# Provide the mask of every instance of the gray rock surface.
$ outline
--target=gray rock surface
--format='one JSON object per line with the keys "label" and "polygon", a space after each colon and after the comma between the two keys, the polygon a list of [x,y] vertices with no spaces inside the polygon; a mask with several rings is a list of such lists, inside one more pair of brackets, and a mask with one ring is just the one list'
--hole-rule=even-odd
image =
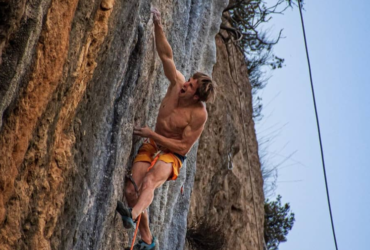
{"label": "gray rock surface", "polygon": [[[216,61],[215,37],[221,21],[221,13],[227,4],[227,0],[181,1],[116,1],[64,0],[40,1],[35,0],[8,6],[10,10],[3,18],[8,25],[1,26],[0,49],[2,60],[0,67],[0,113],[2,117],[0,127],[0,170],[0,249],[122,249],[129,242],[120,220],[115,214],[116,200],[123,197],[124,171],[130,164],[141,141],[132,136],[133,125],[145,125],[154,126],[159,103],[166,91],[168,85],[153,43],[153,26],[150,17],[150,7],[154,4],[162,13],[164,28],[174,52],[176,66],[187,77],[198,70],[211,74],[213,65]],[[194,178],[197,144],[192,150],[177,182],[168,182],[156,192],[156,197],[150,209],[151,226],[158,239],[158,249],[183,249],[186,231],[186,220]],[[182,185],[185,191],[183,195],[179,192]]]}

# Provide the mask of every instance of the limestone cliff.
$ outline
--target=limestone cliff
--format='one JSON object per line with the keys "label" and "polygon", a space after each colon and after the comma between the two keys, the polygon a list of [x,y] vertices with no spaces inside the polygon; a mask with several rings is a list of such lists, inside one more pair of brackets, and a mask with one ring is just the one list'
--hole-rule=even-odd
{"label": "limestone cliff", "polygon": [[[0,249],[121,249],[127,244],[128,238],[115,211],[116,199],[122,199],[125,168],[130,165],[133,157],[141,141],[132,135],[133,126],[147,124],[153,128],[159,104],[168,86],[153,41],[153,26],[150,16],[150,6],[155,5],[162,13],[164,28],[173,49],[176,67],[187,76],[198,70],[211,74],[216,58],[215,36],[219,29],[222,11],[227,4],[227,0],[188,0],[184,1],[112,0],[53,0],[13,1],[0,1],[0,115]],[[178,180],[167,183],[156,192],[156,197],[150,209],[151,225],[154,233],[158,238],[158,250],[184,249],[187,217],[196,164],[204,165],[205,158],[196,159],[197,144],[191,152]],[[245,160],[245,147],[233,148],[233,156],[241,161]],[[235,202],[236,211],[248,212],[245,216],[252,217],[253,213],[247,210],[251,205],[241,207]],[[200,141],[201,148],[207,147],[204,140],[211,134],[207,131]],[[232,138],[220,151],[221,156],[233,142]],[[250,190],[246,189],[241,197],[250,199]],[[211,106],[210,115],[215,110],[217,106]],[[250,217],[249,227],[253,228],[253,221]],[[250,112],[248,104],[242,110]],[[218,122],[212,117],[208,123]],[[201,212],[206,211],[206,207],[197,209]],[[199,167],[198,174],[201,179],[202,171]],[[234,171],[243,171],[238,166]],[[257,177],[256,186],[261,182]],[[184,193],[179,192],[184,185]],[[210,125],[207,130],[216,128]]]}
{"label": "limestone cliff", "polygon": [[225,250],[247,250],[262,249],[263,245],[264,198],[263,189],[263,182],[260,167],[256,137],[252,115],[252,105],[251,86],[248,79],[247,68],[243,54],[234,44],[231,37],[225,32],[221,31],[216,37],[217,51],[217,62],[213,69],[213,78],[218,84],[218,92],[216,101],[212,104],[207,105],[209,119],[200,140],[197,155],[197,169],[191,201],[191,207],[189,215],[189,227],[193,227],[200,221],[213,228],[218,228],[225,237],[226,243]]}

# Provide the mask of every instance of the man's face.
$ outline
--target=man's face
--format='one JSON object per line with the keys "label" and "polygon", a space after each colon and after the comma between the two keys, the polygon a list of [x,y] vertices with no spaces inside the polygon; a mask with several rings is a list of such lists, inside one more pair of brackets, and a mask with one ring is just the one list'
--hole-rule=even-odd
{"label": "man's face", "polygon": [[189,78],[189,80],[184,83],[180,91],[180,97],[191,98],[193,98],[197,90],[198,86],[197,80],[193,79],[194,78]]}

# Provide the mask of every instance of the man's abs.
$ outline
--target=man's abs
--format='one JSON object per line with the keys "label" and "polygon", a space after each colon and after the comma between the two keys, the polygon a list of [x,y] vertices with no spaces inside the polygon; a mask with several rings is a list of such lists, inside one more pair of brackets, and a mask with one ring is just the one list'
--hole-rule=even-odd
{"label": "man's abs", "polygon": [[171,119],[158,119],[156,125],[155,132],[159,134],[168,138],[177,139],[181,140],[182,139],[182,135],[185,127],[179,127],[175,125]]}

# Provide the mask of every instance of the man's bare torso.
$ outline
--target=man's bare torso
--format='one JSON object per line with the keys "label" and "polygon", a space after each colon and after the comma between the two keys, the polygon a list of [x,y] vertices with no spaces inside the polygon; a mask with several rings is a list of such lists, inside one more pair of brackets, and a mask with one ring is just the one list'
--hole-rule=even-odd
{"label": "man's bare torso", "polygon": [[[168,138],[178,139],[182,139],[183,132],[186,126],[190,123],[192,114],[196,109],[203,108],[203,104],[200,102],[195,105],[190,106],[186,107],[178,107],[179,93],[181,88],[181,84],[174,86],[172,89],[171,88],[162,101],[157,118],[155,132],[164,136]],[[185,78],[182,77],[181,81],[185,81]]]}

